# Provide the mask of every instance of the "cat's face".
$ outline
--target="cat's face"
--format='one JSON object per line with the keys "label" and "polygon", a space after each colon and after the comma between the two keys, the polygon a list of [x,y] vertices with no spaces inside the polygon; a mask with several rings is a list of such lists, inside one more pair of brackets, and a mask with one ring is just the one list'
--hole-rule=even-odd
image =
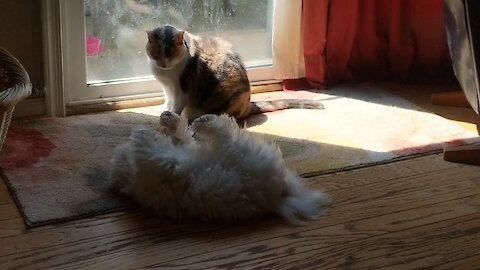
{"label": "cat's face", "polygon": [[157,66],[161,69],[170,69],[183,60],[186,50],[184,43],[184,31],[181,31],[171,26],[164,26],[155,29],[151,31],[147,31],[148,37],[148,41],[146,45],[146,51],[149,58],[155,61]]}

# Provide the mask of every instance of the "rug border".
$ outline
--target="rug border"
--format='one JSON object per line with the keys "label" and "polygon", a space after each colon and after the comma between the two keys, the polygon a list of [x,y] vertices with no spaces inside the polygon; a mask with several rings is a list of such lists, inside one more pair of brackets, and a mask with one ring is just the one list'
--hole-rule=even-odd
{"label": "rug border", "polygon": [[[16,192],[11,184],[9,179],[5,173],[3,168],[0,168],[0,176],[3,177],[6,186],[14,200],[15,204],[21,215],[27,229],[30,229],[43,226],[59,224],[81,219],[93,217],[101,215],[140,208],[136,205],[119,207],[99,211],[94,213],[81,214],[64,218],[49,219],[49,220],[37,222],[30,221],[24,211],[24,208],[17,196]],[[421,153],[417,153],[374,162],[360,164],[343,167],[343,168],[299,174],[302,177],[307,179],[319,176],[344,172],[386,164],[426,156],[438,154],[444,152],[444,147],[441,148]],[[463,145],[471,145],[480,144],[477,142],[461,144]]]}
{"label": "rug border", "polygon": [[0,176],[2,177],[3,181],[7,187],[7,189],[12,197],[14,201],[15,205],[17,209],[20,213],[25,224],[27,228],[30,228],[29,224],[31,224],[31,222],[28,218],[24,211],[24,207],[22,207],[22,205],[19,200],[16,192],[15,192],[13,187],[8,177],[5,173],[4,169],[0,167]]}
{"label": "rug border", "polygon": [[[332,174],[341,172],[354,170],[357,169],[366,168],[379,165],[391,163],[399,161],[411,159],[415,158],[443,153],[445,149],[441,148],[442,149],[438,149],[427,151],[427,152],[411,154],[392,158],[383,160],[366,163],[362,163],[354,165],[347,166],[340,169],[332,169],[321,171],[304,173],[299,175],[304,178],[311,178],[328,174]],[[478,143],[467,143],[461,145],[473,145]]]}
{"label": "rug border", "polygon": [[8,190],[14,201],[15,205],[18,210],[27,229],[32,229],[38,227],[58,224],[81,219],[86,218],[94,217],[100,215],[138,208],[135,204],[128,206],[116,207],[105,210],[103,210],[93,213],[81,214],[73,216],[62,218],[48,219],[50,220],[36,222],[32,222],[25,213],[24,207],[18,198],[17,193],[13,190],[15,190],[11,184],[10,181],[3,168],[0,167],[0,174]]}

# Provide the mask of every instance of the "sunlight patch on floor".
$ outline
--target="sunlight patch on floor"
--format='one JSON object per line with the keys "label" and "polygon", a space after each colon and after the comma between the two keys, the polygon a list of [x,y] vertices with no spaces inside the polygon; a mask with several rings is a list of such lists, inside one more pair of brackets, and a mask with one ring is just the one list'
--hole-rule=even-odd
{"label": "sunlight patch on floor", "polygon": [[[477,138],[478,134],[472,131],[467,123],[449,120],[427,111],[412,103],[372,85],[337,86],[324,92],[304,91],[272,92],[252,95],[252,100],[272,100],[285,98],[312,99],[323,100],[326,110],[309,110],[291,109],[253,116],[248,121],[250,131],[268,136],[273,136],[300,141],[325,145],[334,145],[347,148],[363,150],[378,153],[385,153],[412,150],[422,147],[437,146],[450,141],[454,143],[459,140]],[[121,110],[123,112],[134,112],[157,116],[161,114],[161,106],[153,106],[140,108]]]}

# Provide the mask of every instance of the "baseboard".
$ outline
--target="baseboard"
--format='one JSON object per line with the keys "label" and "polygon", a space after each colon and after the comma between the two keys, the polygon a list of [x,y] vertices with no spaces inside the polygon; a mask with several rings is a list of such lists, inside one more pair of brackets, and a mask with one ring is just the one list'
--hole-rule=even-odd
{"label": "baseboard", "polygon": [[275,83],[266,84],[258,85],[252,85],[251,88],[251,93],[254,94],[263,93],[268,92],[279,91],[283,90],[283,83],[281,82],[277,82]]}
{"label": "baseboard", "polygon": [[38,116],[42,116],[46,115],[46,107],[45,98],[43,97],[39,97],[35,98],[29,98],[24,100],[17,104],[13,113],[13,118],[15,119],[29,117]]}
{"label": "baseboard", "polygon": [[[164,101],[164,97],[156,97],[154,98],[149,98],[129,100],[103,102],[92,104],[87,104],[67,106],[67,115],[71,115],[91,113],[140,107],[161,105]],[[38,97],[34,98],[29,98],[16,105],[13,116],[14,119],[37,116],[43,116],[47,114],[46,103],[45,97]],[[282,83],[274,83],[274,84],[258,85],[251,87],[252,94],[255,94],[282,90]]]}
{"label": "baseboard", "polygon": [[153,106],[163,104],[165,98],[161,97],[154,97],[152,98],[148,98],[127,100],[115,101],[101,102],[89,104],[75,105],[71,105],[67,106],[66,110],[67,116],[70,115],[84,114],[100,112],[116,110],[127,109],[131,108]]}
{"label": "baseboard", "polygon": [[[161,105],[164,101],[164,97],[153,97],[149,98],[145,98],[137,99],[112,101],[112,100],[103,102],[99,101],[89,104],[82,104],[68,105],[66,109],[66,115],[72,115],[83,114],[99,112],[108,111],[141,107]],[[251,89],[252,94],[262,93],[275,91],[279,91],[283,89],[282,83],[272,83],[274,84],[256,85],[252,86]]]}

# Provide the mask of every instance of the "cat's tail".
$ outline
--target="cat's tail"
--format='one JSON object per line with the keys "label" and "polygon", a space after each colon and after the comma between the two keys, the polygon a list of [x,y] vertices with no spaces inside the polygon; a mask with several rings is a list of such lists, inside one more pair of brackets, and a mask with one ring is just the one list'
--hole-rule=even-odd
{"label": "cat's tail", "polygon": [[262,101],[251,102],[250,109],[250,115],[287,109],[324,109],[324,106],[322,102],[317,100],[301,99],[278,99],[280,100]]}
{"label": "cat's tail", "polygon": [[312,220],[326,212],[326,206],[331,203],[331,199],[329,195],[325,193],[306,190],[304,192],[293,194],[286,198],[282,203],[280,207],[280,215],[292,224],[297,225],[301,225],[308,220]]}

